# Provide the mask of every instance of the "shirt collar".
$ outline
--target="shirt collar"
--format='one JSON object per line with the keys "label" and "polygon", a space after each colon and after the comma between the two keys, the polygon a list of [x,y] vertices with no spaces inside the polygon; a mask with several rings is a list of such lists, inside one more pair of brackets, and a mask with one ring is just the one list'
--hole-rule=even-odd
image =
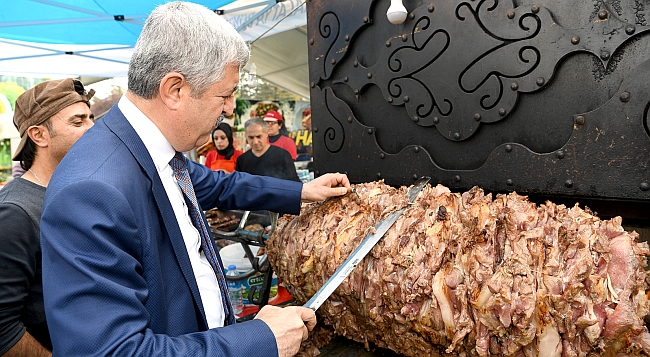
{"label": "shirt collar", "polygon": [[126,95],[123,95],[118,103],[118,108],[120,109],[143,142],[151,157],[158,171],[162,171],[169,163],[176,152],[172,146],[153,122],[132,102],[128,99]]}

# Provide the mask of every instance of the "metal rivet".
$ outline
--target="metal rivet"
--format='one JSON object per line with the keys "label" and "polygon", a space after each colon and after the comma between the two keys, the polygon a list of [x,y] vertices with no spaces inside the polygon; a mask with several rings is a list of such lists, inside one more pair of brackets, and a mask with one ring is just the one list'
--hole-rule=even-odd
{"label": "metal rivet", "polygon": [[419,121],[419,117],[418,116],[414,116],[412,120],[417,123]]}
{"label": "metal rivet", "polygon": [[345,41],[349,41],[350,40],[350,36],[346,34],[345,37]]}
{"label": "metal rivet", "polygon": [[315,88],[315,82],[311,82],[310,84],[311,88]]}
{"label": "metal rivet", "polygon": [[454,138],[454,139],[458,140],[460,139],[460,135],[458,132],[453,134]]}
{"label": "metal rivet", "polygon": [[580,37],[576,35],[572,37],[571,42],[574,45],[576,45],[580,43]]}
{"label": "metal rivet", "polygon": [[506,114],[506,110],[504,108],[500,108],[499,111],[499,115],[501,116],[505,116]]}
{"label": "metal rivet", "polygon": [[310,39],[309,43],[311,44],[309,45],[313,45],[314,43],[314,39]]}
{"label": "metal rivet", "polygon": [[506,183],[508,186],[512,186],[513,185],[513,181],[512,179],[508,179],[507,178]]}
{"label": "metal rivet", "polygon": [[352,123],[353,122],[353,118],[352,117],[348,117],[348,119],[347,119],[349,123]]}
{"label": "metal rivet", "polygon": [[355,95],[358,95],[359,94],[359,90],[357,89],[355,89],[354,92]]}
{"label": "metal rivet", "polygon": [[609,51],[602,51],[600,55],[601,59],[604,60],[608,60],[610,58],[610,54]]}
{"label": "metal rivet", "polygon": [[402,41],[405,42],[408,40],[408,36],[405,34],[404,33],[401,37]]}
{"label": "metal rivet", "polygon": [[628,35],[631,35],[635,33],[636,29],[634,25],[628,25],[625,30]]}
{"label": "metal rivet", "polygon": [[508,144],[505,147],[505,151],[507,152],[511,152],[512,150],[512,145]]}
{"label": "metal rivet", "polygon": [[518,90],[518,84],[517,82],[513,82],[511,85],[511,89],[514,91]]}
{"label": "metal rivet", "polygon": [[531,10],[533,14],[537,14],[540,10],[540,6],[536,4],[534,4],[533,6],[532,4]]}
{"label": "metal rivet", "polygon": [[389,39],[388,41],[386,41],[385,45],[387,46],[385,47],[390,47],[391,46],[391,42]]}
{"label": "metal rivet", "polygon": [[434,11],[434,7],[433,5],[429,5],[427,9],[429,12],[433,12]]}
{"label": "metal rivet", "polygon": [[461,181],[461,177],[459,175],[455,175],[453,179],[454,179],[455,182],[459,182]]}
{"label": "metal rivet", "polygon": [[417,174],[413,174],[412,176],[413,180],[417,180],[419,176]]}
{"label": "metal rivet", "polygon": [[318,132],[318,128],[317,127],[313,127],[313,132],[317,132],[316,133]]}
{"label": "metal rivet", "polygon": [[510,19],[513,19],[515,17],[515,13],[514,9],[510,9],[507,13],[507,17]]}
{"label": "metal rivet", "polygon": [[414,153],[418,153],[419,151],[419,147],[415,147],[414,149]]}
{"label": "metal rivet", "polygon": [[439,119],[438,117],[434,117],[433,122],[434,124],[438,124],[439,123]]}
{"label": "metal rivet", "polygon": [[372,73],[369,72],[367,75],[367,78],[370,79],[372,78]]}
{"label": "metal rivet", "polygon": [[556,152],[556,156],[558,159],[562,159],[566,156],[565,155],[564,151],[560,150]]}
{"label": "metal rivet", "polygon": [[481,120],[481,115],[479,113],[475,113],[477,114],[474,114],[474,120],[479,121]]}
{"label": "metal rivet", "polygon": [[598,14],[599,19],[603,20],[607,19],[608,15],[608,11],[603,9],[604,10],[600,10]]}
{"label": "metal rivet", "polygon": [[382,177],[381,173],[377,173],[377,176],[376,174],[377,178],[381,178]]}
{"label": "metal rivet", "polygon": [[413,13],[412,12],[409,16],[409,17],[412,21],[415,17],[415,14]]}
{"label": "metal rivet", "polygon": [[316,170],[318,171],[315,171],[315,175],[316,177],[320,176],[320,171]]}
{"label": "metal rivet", "polygon": [[332,64],[336,64],[336,59],[334,58],[332,58],[331,61]]}
{"label": "metal rivet", "polygon": [[353,66],[355,67],[358,67],[359,63],[358,60],[356,60],[353,62]]}
{"label": "metal rivet", "polygon": [[370,128],[367,130],[368,134],[372,135],[373,134],[373,130],[374,129]]}
{"label": "metal rivet", "polygon": [[394,102],[393,101],[393,99],[394,98],[391,97],[387,98],[387,102],[390,103]]}
{"label": "metal rivet", "polygon": [[385,154],[383,153],[380,154],[380,159],[384,159],[385,158]]}
{"label": "metal rivet", "polygon": [[536,80],[536,84],[541,87],[542,86],[544,85],[545,81],[545,79],[541,77],[540,77]]}
{"label": "metal rivet", "polygon": [[343,78],[343,80],[346,84],[347,83],[349,79],[347,76]]}
{"label": "metal rivet", "polygon": [[585,117],[581,115],[580,115],[576,117],[575,122],[576,124],[580,125],[584,125],[586,121]]}
{"label": "metal rivet", "polygon": [[569,188],[573,187],[573,181],[569,179],[564,182],[565,187]]}
{"label": "metal rivet", "polygon": [[626,91],[625,91],[620,94],[620,100],[623,102],[628,102],[630,99],[630,93]]}
{"label": "metal rivet", "polygon": [[643,191],[648,191],[650,188],[650,184],[647,182],[642,182],[640,185],[640,189]]}
{"label": "metal rivet", "polygon": [[366,16],[364,16],[363,21],[364,23],[368,23],[369,22],[369,18]]}
{"label": "metal rivet", "polygon": [[403,100],[405,103],[409,102],[409,97],[408,96],[404,96]]}

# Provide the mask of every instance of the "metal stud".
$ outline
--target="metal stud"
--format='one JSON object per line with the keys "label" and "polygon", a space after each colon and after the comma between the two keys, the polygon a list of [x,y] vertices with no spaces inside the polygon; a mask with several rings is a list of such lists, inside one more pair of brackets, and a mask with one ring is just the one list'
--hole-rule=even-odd
{"label": "metal stud", "polygon": [[419,151],[419,147],[415,147],[414,149],[414,153],[418,153]]}
{"label": "metal stud", "polygon": [[346,84],[347,83],[349,79],[347,76],[343,78],[343,80]]}
{"label": "metal stud", "polygon": [[317,133],[319,131],[318,127],[313,127],[313,132]]}
{"label": "metal stud", "polygon": [[347,34],[346,34],[344,39],[345,39],[346,42],[350,40],[350,36]]}
{"label": "metal stud", "polygon": [[419,117],[418,116],[414,116],[412,120],[417,123],[419,121]]}
{"label": "metal stud", "polygon": [[575,122],[578,125],[584,125],[586,121],[585,117],[581,115],[580,115],[576,117]]}
{"label": "metal stud", "polygon": [[571,42],[574,45],[576,45],[580,43],[580,37],[576,35],[572,37]]}
{"label": "metal stud", "polygon": [[540,10],[540,6],[538,4],[534,4],[533,6],[532,4],[531,11],[533,14],[537,14]]}
{"label": "metal stud", "polygon": [[353,121],[353,119],[350,115],[350,117],[348,117],[347,121],[350,123],[354,122]]}
{"label": "metal stud", "polygon": [[415,14],[413,13],[412,12],[409,16],[409,17],[412,21],[415,17]]}
{"label": "metal stud", "polygon": [[515,13],[514,9],[510,9],[507,13],[508,20],[509,19],[513,19],[515,17]]}
{"label": "metal stud", "polygon": [[556,152],[556,156],[558,159],[562,159],[566,156],[565,155],[564,151],[560,150]]}
{"label": "metal stud", "polygon": [[358,60],[354,60],[353,63],[353,67],[356,67],[354,68],[358,67],[359,63]]}
{"label": "metal stud", "polygon": [[315,82],[311,82],[310,84],[311,88],[315,88]]}
{"label": "metal stud", "polygon": [[408,40],[408,36],[405,34],[404,33],[401,37],[402,41],[405,42]]}
{"label": "metal stud", "polygon": [[626,32],[626,34],[630,35],[634,34],[636,30],[635,25],[628,25],[625,30]]}
{"label": "metal stud", "polygon": [[373,129],[371,128],[370,127],[367,131],[369,135],[372,135],[373,133]]}
{"label": "metal stud", "polygon": [[369,72],[367,75],[367,78],[370,79],[372,78],[372,73]]}
{"label": "metal stud", "polygon": [[387,98],[387,102],[390,103],[394,102],[393,101],[393,99],[394,98],[391,97]]}
{"label": "metal stud", "polygon": [[318,171],[315,171],[315,175],[316,177],[320,176],[320,171],[316,170]]}
{"label": "metal stud", "polygon": [[574,187],[573,186],[573,181],[569,179],[564,182],[565,187],[570,188]]}
{"label": "metal stud", "polygon": [[506,181],[506,185],[511,186],[513,185],[513,180],[511,179],[507,179]]}
{"label": "metal stud", "polygon": [[410,99],[409,98],[408,96],[404,96],[403,99],[404,102],[407,103],[408,103]]}
{"label": "metal stud", "polygon": [[417,180],[419,176],[417,174],[413,174],[412,176],[413,180]]}
{"label": "metal stud", "polygon": [[479,113],[475,113],[477,114],[474,114],[474,120],[476,121],[480,121],[481,119],[481,115]]}
{"label": "metal stud", "polygon": [[455,134],[454,132],[454,136],[453,134],[455,140],[459,140],[460,139],[460,135],[457,131]]}
{"label": "metal stud", "polygon": [[429,11],[427,12],[432,12],[434,11],[434,7],[433,4],[430,4],[427,9]]}
{"label": "metal stud", "polygon": [[542,86],[545,84],[545,79],[543,77],[539,77],[536,81],[536,84],[541,87]]}
{"label": "metal stud", "polygon": [[313,45],[315,41],[314,41],[313,37],[312,40],[311,38],[309,42],[311,46],[312,45]]}
{"label": "metal stud", "polygon": [[603,9],[599,11],[598,15],[599,19],[603,20],[607,19],[608,15],[608,11],[604,9]]}
{"label": "metal stud", "polygon": [[506,109],[504,108],[500,108],[499,111],[499,115],[501,116],[505,116],[506,114]]}
{"label": "metal stud", "polygon": [[380,173],[378,173],[376,174],[377,178],[381,178],[382,176],[382,174]]}
{"label": "metal stud", "polygon": [[517,82],[513,82],[511,85],[511,89],[514,91],[518,90],[519,86],[518,88],[518,84]]}
{"label": "metal stud", "polygon": [[510,152],[512,151],[512,145],[508,144],[505,147],[505,151],[509,153]]}
{"label": "metal stud", "polygon": [[644,181],[640,185],[640,189],[643,191],[648,191],[650,189],[650,185],[649,183]]}
{"label": "metal stud", "polygon": [[600,55],[601,59],[604,60],[608,60],[610,57],[610,52],[608,51],[602,51]]}
{"label": "metal stud", "polygon": [[336,64],[336,59],[334,58],[332,58],[331,61],[332,64]]}
{"label": "metal stud", "polygon": [[357,89],[355,89],[354,92],[355,95],[359,95],[359,90]]}
{"label": "metal stud", "polygon": [[369,22],[369,18],[366,16],[364,16],[363,21],[364,23],[368,23]]}
{"label": "metal stud", "polygon": [[625,91],[620,94],[620,100],[623,102],[628,102],[630,99],[630,93],[626,91]]}
{"label": "metal stud", "polygon": [[390,47],[391,46],[391,42],[389,39],[388,41],[386,41],[385,45],[387,46],[385,47]]}
{"label": "metal stud", "polygon": [[455,182],[460,182],[461,180],[461,179],[460,175],[455,175],[453,179],[454,179]]}
{"label": "metal stud", "polygon": [[433,123],[436,124],[440,123],[439,122],[439,118],[438,117],[434,117],[433,119]]}
{"label": "metal stud", "polygon": [[384,159],[385,158],[385,154],[383,153],[380,154],[380,159]]}

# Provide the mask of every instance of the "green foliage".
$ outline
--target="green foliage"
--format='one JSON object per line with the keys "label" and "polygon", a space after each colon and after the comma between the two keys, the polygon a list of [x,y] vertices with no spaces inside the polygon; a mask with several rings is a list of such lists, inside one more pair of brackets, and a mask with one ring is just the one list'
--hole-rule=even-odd
{"label": "green foliage", "polygon": [[234,126],[237,126],[241,124],[241,117],[251,106],[251,104],[249,100],[244,99],[236,98],[236,107],[234,110],[235,119],[234,122]]}
{"label": "green foliage", "polygon": [[15,101],[21,94],[25,92],[25,89],[19,85],[15,82],[0,82],[0,92],[7,98],[11,105],[13,111],[15,107]]}

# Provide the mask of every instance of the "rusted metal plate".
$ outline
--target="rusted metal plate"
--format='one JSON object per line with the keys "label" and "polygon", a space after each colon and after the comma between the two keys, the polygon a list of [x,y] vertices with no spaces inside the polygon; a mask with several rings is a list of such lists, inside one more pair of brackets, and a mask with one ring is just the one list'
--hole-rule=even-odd
{"label": "rusted metal plate", "polygon": [[353,183],[383,179],[391,185],[408,185],[424,174],[458,192],[477,185],[490,192],[515,192],[540,196],[598,200],[644,207],[629,215],[644,218],[650,196],[650,127],[648,123],[650,68],[650,31],[646,18],[648,0],[621,1],[486,1],[462,0],[434,2],[403,0],[409,14],[403,25],[390,25],[385,16],[390,0],[344,2],[321,0],[307,2],[313,132],[314,167],[317,175],[327,172],[347,172]]}

